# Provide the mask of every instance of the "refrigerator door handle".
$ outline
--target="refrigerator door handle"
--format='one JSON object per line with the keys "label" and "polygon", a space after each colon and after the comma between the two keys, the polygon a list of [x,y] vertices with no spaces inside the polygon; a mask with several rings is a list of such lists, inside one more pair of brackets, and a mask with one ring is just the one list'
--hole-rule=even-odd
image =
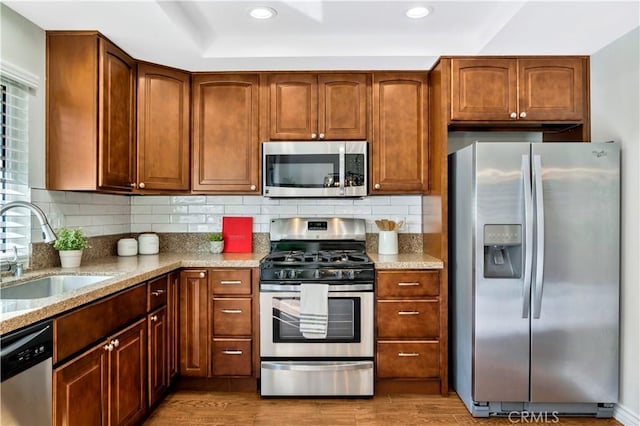
{"label": "refrigerator door handle", "polygon": [[534,291],[533,318],[536,319],[540,318],[541,310],[543,287],[544,257],[545,234],[544,233],[544,204],[542,178],[541,155],[533,155],[533,188],[535,195],[536,219],[536,258],[535,281]]}
{"label": "refrigerator door handle", "polygon": [[524,271],[522,294],[522,318],[528,318],[529,314],[529,309],[531,301],[531,278],[533,255],[533,205],[530,174],[530,159],[528,155],[522,155],[521,166],[521,171],[523,182],[525,230],[525,248]]}

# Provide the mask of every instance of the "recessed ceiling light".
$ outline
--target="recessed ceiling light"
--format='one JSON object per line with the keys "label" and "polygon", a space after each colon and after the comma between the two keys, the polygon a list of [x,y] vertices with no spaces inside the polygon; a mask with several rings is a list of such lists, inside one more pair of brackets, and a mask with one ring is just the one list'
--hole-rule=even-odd
{"label": "recessed ceiling light", "polygon": [[406,15],[408,17],[414,19],[418,19],[423,18],[429,15],[430,11],[427,7],[423,7],[419,6],[421,7],[414,7],[407,10]]}
{"label": "recessed ceiling light", "polygon": [[257,7],[250,10],[250,16],[256,19],[264,20],[273,18],[277,15],[277,11],[275,9],[268,7]]}

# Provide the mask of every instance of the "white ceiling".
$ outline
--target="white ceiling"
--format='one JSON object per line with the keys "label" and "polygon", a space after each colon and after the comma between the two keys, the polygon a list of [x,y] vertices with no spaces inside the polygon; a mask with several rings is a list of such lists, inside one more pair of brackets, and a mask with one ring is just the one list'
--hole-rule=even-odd
{"label": "white ceiling", "polygon": [[[45,30],[98,30],[135,58],[192,71],[219,70],[289,70],[356,69],[428,69],[439,55],[512,55],[553,54],[590,55],[640,24],[640,0],[610,1],[427,1],[351,1],[329,0],[241,1],[223,0],[193,1],[157,1],[153,0],[123,1],[34,1],[2,0],[5,4]],[[270,6],[279,12],[273,20],[261,21],[250,18],[247,12],[254,6]],[[432,13],[422,20],[409,20],[404,11],[415,5],[428,6]]]}

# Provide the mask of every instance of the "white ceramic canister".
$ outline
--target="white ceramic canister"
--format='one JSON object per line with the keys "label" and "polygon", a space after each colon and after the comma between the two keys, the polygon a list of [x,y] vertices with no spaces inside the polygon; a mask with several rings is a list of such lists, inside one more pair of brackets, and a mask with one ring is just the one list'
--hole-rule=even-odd
{"label": "white ceramic canister", "polygon": [[379,231],[379,237],[378,254],[398,254],[398,236],[396,231]]}
{"label": "white ceramic canister", "polygon": [[159,239],[157,234],[151,233],[143,233],[138,236],[138,254],[157,254],[159,251]]}
{"label": "white ceramic canister", "polygon": [[117,252],[118,256],[134,256],[138,254],[138,241],[133,238],[123,238],[118,241],[117,246]]}

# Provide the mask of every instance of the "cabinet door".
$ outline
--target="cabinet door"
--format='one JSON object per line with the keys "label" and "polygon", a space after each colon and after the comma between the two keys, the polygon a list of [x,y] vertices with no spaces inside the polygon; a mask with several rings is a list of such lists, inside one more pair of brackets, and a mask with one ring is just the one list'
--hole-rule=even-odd
{"label": "cabinet door", "polygon": [[207,312],[207,272],[203,270],[187,270],[181,272],[180,297],[180,372],[182,376],[207,377],[207,350],[208,334],[207,323],[208,319]]}
{"label": "cabinet door", "polygon": [[[46,122],[46,188],[52,190],[95,190],[97,183],[97,163],[98,71],[98,41],[94,34],[83,35],[54,32],[47,32],[47,42],[46,55],[47,59],[46,94],[47,113]],[[74,167],[69,167],[69,163],[72,158]]]}
{"label": "cabinet door", "polygon": [[141,420],[146,411],[146,350],[147,346],[146,337],[146,319],[142,319],[112,338],[109,343],[114,345],[111,352],[110,369],[111,420],[110,424],[116,425],[135,424]]}
{"label": "cabinet door", "polygon": [[107,342],[102,342],[93,349],[81,355],[62,366],[55,369],[53,373],[53,416],[55,425],[67,425],[71,426],[78,425],[108,425],[108,363],[109,351],[104,348]]}
{"label": "cabinet door", "polygon": [[424,73],[375,73],[373,85],[373,138],[371,146],[372,188],[371,195],[399,193],[425,193],[428,188],[427,108],[428,90],[426,72]]}
{"label": "cabinet door", "polygon": [[179,316],[179,290],[180,274],[177,272],[171,272],[169,275],[167,303],[167,313],[168,335],[167,341],[168,349],[168,364],[169,384],[177,377],[179,369],[179,360],[178,356],[179,340],[179,326],[178,322]]}
{"label": "cabinet door", "polygon": [[329,140],[367,140],[367,135],[368,74],[319,74],[318,79],[318,138]]}
{"label": "cabinet door", "polygon": [[318,119],[318,97],[317,74],[312,74],[302,73],[298,74],[274,74],[269,76],[269,100],[270,111],[269,116],[270,140],[308,140],[317,139],[318,131],[317,123]]}
{"label": "cabinet door", "polygon": [[205,75],[194,75],[192,88],[193,100],[193,190],[224,193],[234,192],[251,193],[258,193],[260,169],[258,95],[259,91],[259,76],[254,74],[240,75]]}
{"label": "cabinet door", "polygon": [[137,121],[138,141],[137,168],[138,172],[137,181],[138,188],[142,190],[162,190],[185,191],[189,190],[190,170],[190,77],[188,73],[149,64],[138,64],[138,98]]}
{"label": "cabinet door", "polygon": [[101,38],[99,43],[100,49],[100,64],[102,83],[99,87],[98,99],[101,99],[100,115],[98,120],[100,129],[99,148],[99,187],[108,189],[131,190],[131,185],[135,180],[135,143],[134,136],[135,122],[135,81],[136,65],[135,61],[110,42]]}
{"label": "cabinet door", "polygon": [[167,332],[168,328],[167,313],[167,305],[148,315],[148,386],[149,406],[153,406],[158,401],[159,401],[168,387],[168,363]]}
{"label": "cabinet door", "polygon": [[517,67],[515,59],[498,59],[492,58],[486,59],[482,58],[476,59],[455,59],[451,60],[452,80],[451,120],[464,120],[473,121],[496,120],[508,121],[517,119]]}
{"label": "cabinet door", "polygon": [[519,90],[519,120],[536,121],[576,121],[584,119],[584,102],[586,90],[582,58],[551,58],[547,59],[518,59]]}

